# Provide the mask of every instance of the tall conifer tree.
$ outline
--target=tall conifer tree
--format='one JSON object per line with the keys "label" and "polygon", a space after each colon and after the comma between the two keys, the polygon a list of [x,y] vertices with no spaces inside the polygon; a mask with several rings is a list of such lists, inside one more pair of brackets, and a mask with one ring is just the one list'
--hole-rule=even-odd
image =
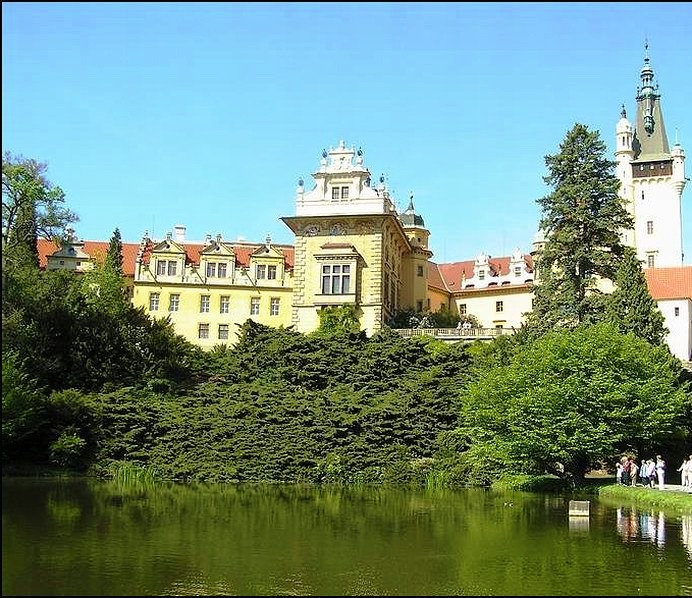
{"label": "tall conifer tree", "polygon": [[110,240],[109,246],[106,257],[106,262],[118,275],[123,276],[123,265],[122,244],[121,235],[118,227],[116,227]]}
{"label": "tall conifer tree", "polygon": [[664,324],[665,319],[651,295],[649,291],[642,265],[632,248],[627,248],[624,259],[618,271],[615,283],[616,287],[608,299],[607,319],[618,327],[621,332],[625,333],[630,332],[646,340],[655,345],[663,345],[668,331]]}
{"label": "tall conifer tree", "polygon": [[544,157],[549,174],[542,179],[554,190],[548,195],[536,201],[543,208],[539,227],[545,235],[545,244],[536,259],[537,271],[533,310],[527,317],[527,329],[530,336],[539,336],[554,328],[572,329],[582,324],[591,324],[605,319],[605,299],[602,289],[615,279],[625,249],[620,237],[622,230],[633,228],[633,220],[618,193],[620,183],[615,174],[615,162],[605,158],[606,147],[597,131],[591,131],[584,125],[577,123],[567,134],[557,154]]}

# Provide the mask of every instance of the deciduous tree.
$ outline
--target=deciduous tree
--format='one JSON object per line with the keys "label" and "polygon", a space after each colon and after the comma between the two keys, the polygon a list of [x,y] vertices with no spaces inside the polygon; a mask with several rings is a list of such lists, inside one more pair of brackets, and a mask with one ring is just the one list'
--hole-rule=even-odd
{"label": "deciduous tree", "polygon": [[503,461],[502,471],[533,474],[551,473],[580,480],[592,465],[630,450],[652,450],[673,438],[682,439],[689,435],[689,414],[692,403],[689,386],[678,379],[679,370],[666,347],[652,345],[643,339],[620,333],[612,324],[601,323],[591,326],[583,326],[573,331],[556,330],[517,350],[507,366],[495,367],[470,385],[462,396],[463,404],[459,435],[470,440],[475,455],[490,455]]}
{"label": "deciduous tree", "polygon": [[43,238],[60,240],[65,238],[69,225],[78,221],[78,216],[63,205],[65,200],[64,194],[61,188],[52,184],[46,177],[47,164],[6,152],[3,157],[2,166],[2,239],[3,267],[12,265],[17,261],[30,255],[37,257],[36,242],[37,238]]}

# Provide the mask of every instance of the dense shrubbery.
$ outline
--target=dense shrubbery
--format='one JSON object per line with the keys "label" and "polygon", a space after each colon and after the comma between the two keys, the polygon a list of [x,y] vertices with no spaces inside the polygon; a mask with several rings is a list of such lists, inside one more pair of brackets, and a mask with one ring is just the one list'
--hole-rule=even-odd
{"label": "dense shrubbery", "polygon": [[[29,438],[35,450],[30,461],[108,476],[126,468],[168,479],[191,481],[424,485],[430,487],[486,486],[498,483],[529,484],[547,473],[571,483],[576,476],[575,462],[585,466],[628,449],[681,446],[689,432],[691,407],[686,385],[674,378],[675,364],[664,350],[605,326],[557,333],[541,342],[522,347],[503,337],[490,344],[448,345],[426,338],[404,339],[387,329],[371,337],[355,332],[304,335],[288,329],[274,329],[249,321],[243,325],[238,345],[190,355],[188,377],[183,384],[172,377],[149,378],[138,384],[97,391],[88,388],[56,390],[43,395],[28,377],[18,374],[15,360],[3,359],[3,407],[6,395],[21,407],[24,397],[45,397],[26,421],[36,426]],[[667,409],[656,409],[657,427],[643,426],[634,415],[655,396]],[[21,433],[8,436],[3,457],[11,466],[23,457]],[[531,403],[533,380],[539,381],[547,398]],[[633,405],[632,417],[614,418],[626,404]],[[599,414],[599,421],[577,427],[589,413]],[[590,389],[581,402],[571,389]],[[559,439],[570,430],[578,437]],[[556,412],[555,401],[568,401]],[[531,455],[521,449],[531,445]]]}

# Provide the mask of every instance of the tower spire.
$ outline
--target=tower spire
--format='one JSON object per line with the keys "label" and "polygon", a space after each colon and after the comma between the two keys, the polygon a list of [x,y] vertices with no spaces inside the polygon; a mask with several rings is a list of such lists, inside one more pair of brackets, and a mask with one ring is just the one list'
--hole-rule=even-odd
{"label": "tower spire", "polygon": [[637,114],[635,130],[634,148],[636,160],[663,159],[669,156],[670,151],[667,136],[665,130],[660,103],[660,94],[658,90],[658,84],[654,83],[654,70],[650,63],[648,52],[648,40],[645,40],[645,51],[644,64],[640,72],[641,83],[637,90]]}

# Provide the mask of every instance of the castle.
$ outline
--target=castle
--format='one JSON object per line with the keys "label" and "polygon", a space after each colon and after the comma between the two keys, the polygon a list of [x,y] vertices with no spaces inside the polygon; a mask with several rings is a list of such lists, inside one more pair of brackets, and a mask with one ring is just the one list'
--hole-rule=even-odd
{"label": "castle", "polygon": [[[162,241],[144,237],[140,243],[123,243],[123,270],[130,283],[131,301],[153,317],[170,317],[176,331],[203,348],[236,341],[239,325],[249,318],[274,327],[289,327],[308,333],[318,328],[320,310],[330,306],[352,305],[364,331],[372,335],[402,309],[418,312],[445,310],[460,316],[473,316],[485,330],[501,334],[519,328],[532,306],[532,289],[535,282],[533,260],[543,240],[538,234],[529,253],[518,251],[501,258],[480,254],[475,259],[451,263],[436,263],[428,246],[430,233],[410,196],[407,209],[399,214],[383,177],[373,182],[362,153],[342,141],[334,148],[323,152],[309,190],[301,179],[295,194],[295,214],[281,218],[296,236],[294,245],[273,244],[270,237],[262,243],[233,242],[211,234],[202,242],[188,242],[183,225],[177,225]],[[641,84],[637,89],[635,125],[628,122],[624,106],[616,126],[615,158],[621,194],[636,223],[633,230],[622,232],[623,241],[635,248],[643,265],[649,289],[665,318],[670,350],[683,361],[692,361],[692,267],[683,265],[681,205],[685,184],[684,151],[677,142],[671,151],[667,138],[654,73],[647,54],[641,73]],[[42,239],[39,243],[41,267],[86,270],[107,253],[108,241],[74,241],[62,248]]]}

